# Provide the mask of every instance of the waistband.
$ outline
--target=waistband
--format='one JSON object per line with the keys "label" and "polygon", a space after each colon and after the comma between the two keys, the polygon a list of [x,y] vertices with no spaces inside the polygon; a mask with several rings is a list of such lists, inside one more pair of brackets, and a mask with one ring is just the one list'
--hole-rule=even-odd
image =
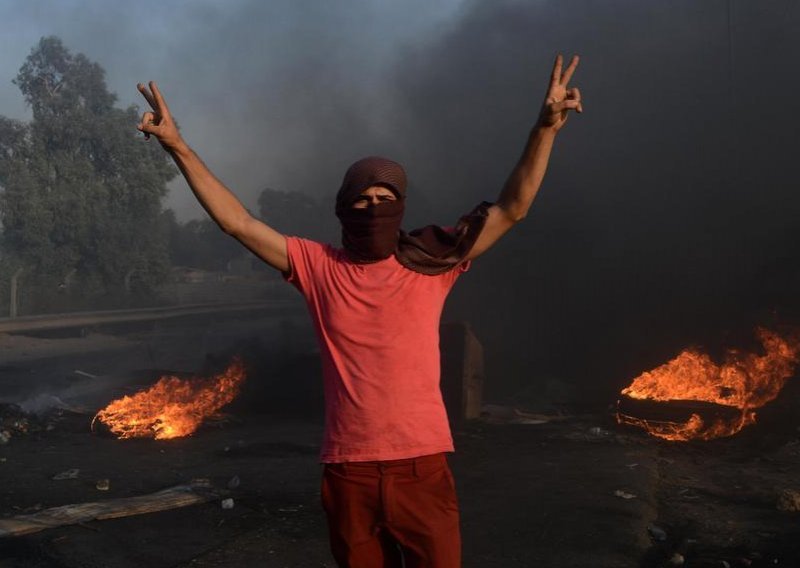
{"label": "waistband", "polygon": [[352,462],[330,463],[324,465],[324,469],[345,474],[380,474],[387,473],[424,475],[438,470],[448,465],[446,453],[438,453],[429,455],[395,460]]}

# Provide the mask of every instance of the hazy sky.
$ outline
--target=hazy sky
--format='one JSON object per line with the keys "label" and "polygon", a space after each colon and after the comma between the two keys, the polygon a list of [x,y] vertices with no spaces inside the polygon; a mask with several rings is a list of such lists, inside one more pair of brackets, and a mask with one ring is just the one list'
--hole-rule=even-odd
{"label": "hazy sky", "polygon": [[[349,0],[342,2],[298,0],[189,0],[118,2],[79,0],[19,1],[0,2],[0,27],[5,44],[0,56],[0,115],[24,119],[30,116],[19,91],[11,82],[26,56],[42,36],[58,35],[70,50],[83,53],[106,69],[109,88],[118,95],[120,106],[142,103],[134,87],[138,81],[157,80],[190,143],[226,182],[251,204],[264,186],[321,193],[316,184],[325,179],[335,187],[354,151],[336,155],[328,142],[331,130],[352,122],[347,140],[341,140],[342,146],[352,146],[359,137],[370,138],[384,114],[392,112],[392,94],[385,91],[402,47],[427,42],[447,30],[459,8],[461,0]],[[183,218],[203,214],[181,182],[177,182],[169,202]],[[363,152],[375,151],[373,146],[365,142]]]}
{"label": "hazy sky", "polygon": [[[792,101],[800,86],[795,67],[800,55],[800,3],[795,0],[577,0],[237,1],[25,1],[0,3],[4,49],[0,55],[0,114],[24,118],[26,109],[11,79],[39,37],[52,34],[106,68],[109,85],[123,105],[137,102],[136,81],[157,80],[190,142],[221,178],[250,205],[264,186],[325,196],[336,190],[347,165],[366,154],[385,154],[404,163],[411,179],[410,221],[449,223],[482,199],[494,200],[537,115],[555,53],[579,53],[583,59],[573,81],[583,91],[585,114],[571,118],[558,139],[548,175],[530,216],[476,265],[455,292],[448,314],[473,321],[496,375],[524,383],[525,372],[623,386],[630,376],[657,364],[686,344],[736,341],[738,330],[751,330],[753,322],[800,319],[800,193],[797,188],[798,117]],[[198,211],[182,182],[177,181],[169,201],[185,219]]]}

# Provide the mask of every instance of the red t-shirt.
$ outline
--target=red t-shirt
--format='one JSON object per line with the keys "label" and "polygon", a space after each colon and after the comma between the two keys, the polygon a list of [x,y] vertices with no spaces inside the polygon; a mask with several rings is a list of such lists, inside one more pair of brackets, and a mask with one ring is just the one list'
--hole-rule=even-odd
{"label": "red t-shirt", "polygon": [[467,270],[469,262],[438,276],[423,275],[403,267],[394,256],[372,264],[356,264],[349,260],[342,250],[304,239],[289,237],[287,243],[290,272],[285,276],[304,296],[320,343],[323,367],[325,402],[325,428],[320,460],[326,463],[401,459],[454,450],[440,387],[439,323],[444,302],[457,277]]}

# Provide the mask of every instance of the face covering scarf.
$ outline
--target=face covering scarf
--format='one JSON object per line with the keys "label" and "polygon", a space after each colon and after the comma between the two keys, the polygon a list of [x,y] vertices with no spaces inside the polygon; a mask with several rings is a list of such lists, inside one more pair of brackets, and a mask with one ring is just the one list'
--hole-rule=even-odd
{"label": "face covering scarf", "polygon": [[[342,225],[342,245],[352,260],[358,263],[368,263],[380,261],[394,254],[399,262],[407,268],[423,274],[434,275],[449,271],[461,263],[472,248],[485,224],[490,203],[484,202],[462,217],[453,229],[447,230],[439,226],[431,225],[405,233],[400,229],[405,203],[407,179],[402,166],[385,158],[373,156],[357,161],[347,170],[336,200],[336,214]],[[352,209],[353,205],[363,191],[374,186],[382,186],[391,190],[398,199],[360,209]]]}

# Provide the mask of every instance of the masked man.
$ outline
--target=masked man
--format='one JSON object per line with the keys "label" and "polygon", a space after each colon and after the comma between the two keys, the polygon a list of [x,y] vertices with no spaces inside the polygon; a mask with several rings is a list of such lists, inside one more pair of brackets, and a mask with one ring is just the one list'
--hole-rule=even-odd
{"label": "masked man", "polygon": [[542,182],[556,134],[563,126],[571,110],[582,112],[580,93],[567,85],[579,62],[576,56],[562,73],[562,56],[556,57],[549,87],[537,124],[532,129],[522,155],[494,204],[482,203],[449,231],[433,226],[407,233],[400,229],[406,194],[406,174],[399,164],[381,157],[367,157],[348,168],[337,196],[336,214],[342,224],[342,249],[281,234],[250,215],[236,197],[213,174],[183,140],[155,83],[137,86],[153,110],[145,112],[138,127],[148,137],[154,135],[174,159],[200,203],[221,228],[282,274],[305,298],[321,348],[325,398],[325,426],[321,457],[324,468],[321,497],[328,521],[332,552],[341,568],[383,568],[389,566],[455,568],[461,565],[459,518],[455,487],[445,454],[454,448],[439,387],[439,320],[446,297],[458,277],[516,223],[525,218]]}

